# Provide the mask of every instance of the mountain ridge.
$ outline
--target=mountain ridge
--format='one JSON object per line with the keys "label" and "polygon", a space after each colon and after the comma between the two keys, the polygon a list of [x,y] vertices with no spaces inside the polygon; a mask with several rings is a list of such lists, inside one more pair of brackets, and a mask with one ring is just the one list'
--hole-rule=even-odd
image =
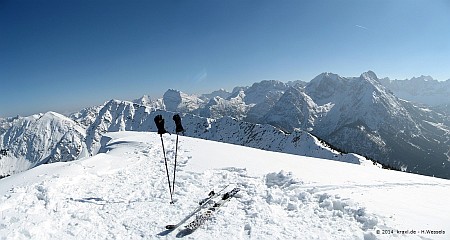
{"label": "mountain ridge", "polygon": [[[20,159],[23,163],[20,168],[11,169],[4,167],[8,164],[0,165],[0,175],[8,175],[29,169],[40,164],[61,161],[68,161],[94,155],[100,150],[102,135],[107,132],[128,131],[151,131],[156,132],[153,119],[156,115],[161,114],[166,119],[171,119],[174,112],[154,109],[128,101],[110,100],[101,106],[88,108],[72,115],[75,120],[70,119],[59,114],[49,112],[38,116],[33,116],[33,119],[39,119],[39,116],[48,116],[49,120],[40,124],[58,132],[66,132],[56,140],[48,142],[48,136],[60,136],[50,130],[44,133],[36,132],[32,139],[24,138],[21,145],[30,146],[32,142],[38,139],[40,143],[48,148],[47,154],[43,155],[34,154],[32,158],[20,155],[20,151],[15,148],[11,141],[4,141],[10,134],[0,136],[2,141],[1,148],[8,148],[11,153],[1,161],[11,163]],[[185,128],[185,135],[205,139],[246,146],[267,150],[328,159],[359,164],[373,164],[363,157],[353,154],[342,154],[321,143],[318,139],[308,133],[300,131],[291,134],[287,134],[269,125],[263,125],[245,122],[229,117],[225,117],[218,119],[209,119],[186,113],[182,115]],[[20,127],[13,126],[5,132],[21,135],[26,135],[28,130],[23,132]],[[174,124],[170,121],[166,121],[166,129],[175,129]],[[79,135],[72,133],[69,129],[75,129]],[[73,143],[77,144],[72,148],[68,147]],[[66,122],[70,126],[64,126]],[[59,128],[68,129],[64,131]]]}
{"label": "mountain ridge", "polygon": [[[290,151],[294,154],[304,154],[294,151],[294,140],[301,136],[307,136],[308,132],[345,152],[354,152],[399,169],[422,174],[450,178],[450,174],[446,163],[450,158],[450,128],[447,124],[450,120],[448,115],[422,107],[396,97],[393,92],[383,85],[383,79],[379,79],[374,72],[368,71],[357,77],[343,77],[333,73],[322,73],[308,83],[298,81],[286,83],[274,80],[265,80],[248,87],[235,87],[231,93],[224,90],[219,90],[210,94],[190,95],[177,90],[169,89],[160,100],[145,96],[132,101],[111,100],[102,105],[84,109],[69,116],[76,126],[84,134],[73,133],[66,136],[84,144],[79,151],[89,155],[95,154],[99,150],[101,136],[106,132],[117,131],[155,131],[153,117],[157,114],[162,114],[169,120],[174,113],[182,113],[187,135],[202,138],[276,151]],[[0,136],[4,135],[20,117],[0,120]],[[2,148],[10,148],[11,142],[2,141]],[[333,159],[335,154],[325,154],[327,159]],[[167,126],[173,128],[171,121],[167,121]],[[277,146],[269,144],[274,141],[278,142]],[[52,162],[41,158],[40,162]],[[237,140],[232,137],[240,135]],[[30,141],[25,141],[27,147]],[[74,159],[80,158],[74,155]]]}
{"label": "mountain ridge", "polygon": [[[230,107],[225,111],[223,106],[234,106],[228,99],[208,102],[206,111],[202,105],[190,112],[206,117],[223,116],[227,115],[253,123],[269,124],[288,132],[300,129],[310,132],[340,149],[349,152],[356,152],[385,164],[412,172],[450,178],[450,170],[446,164],[450,159],[450,128],[448,124],[450,120],[450,115],[446,114],[444,106],[439,112],[415,105],[396,96],[393,91],[383,85],[384,80],[378,78],[374,71],[368,71],[357,77],[343,77],[333,73],[322,73],[305,85],[294,86],[275,81],[263,81],[244,88],[235,88],[233,96],[243,96],[239,104],[241,111],[237,111]],[[421,81],[419,78],[412,81]]]}

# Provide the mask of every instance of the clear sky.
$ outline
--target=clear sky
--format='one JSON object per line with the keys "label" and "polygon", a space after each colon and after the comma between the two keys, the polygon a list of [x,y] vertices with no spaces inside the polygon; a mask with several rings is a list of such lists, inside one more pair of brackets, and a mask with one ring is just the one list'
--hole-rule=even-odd
{"label": "clear sky", "polygon": [[380,77],[403,79],[427,74],[439,80],[450,79],[450,1],[444,0],[285,0],[281,1],[275,0],[162,0],[158,1],[108,0],[0,0],[0,117],[30,114],[49,111],[65,112],[103,103],[110,99],[132,100],[146,94],[153,98],[160,97],[169,87],[189,93],[203,93],[222,88],[230,90],[235,86],[246,86],[265,79],[308,81],[323,72],[332,72],[345,76],[359,76],[363,71],[372,70]]}

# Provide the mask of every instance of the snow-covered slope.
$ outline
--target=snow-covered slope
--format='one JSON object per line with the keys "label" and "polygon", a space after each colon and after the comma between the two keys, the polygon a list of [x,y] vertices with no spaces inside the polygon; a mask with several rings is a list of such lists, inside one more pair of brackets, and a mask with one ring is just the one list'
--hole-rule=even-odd
{"label": "snow-covered slope", "polygon": [[[99,155],[71,162],[45,165],[0,180],[0,238],[5,239],[175,239],[179,237],[179,230],[167,234],[163,226],[175,223],[196,207],[199,200],[205,197],[210,190],[217,190],[229,184],[228,189],[239,187],[241,192],[217,212],[199,229],[183,239],[419,239],[449,239],[450,208],[447,201],[450,196],[450,182],[446,180],[380,169],[372,165],[364,166],[273,152],[180,136],[177,175],[174,198],[178,201],[173,205],[169,205],[169,196],[159,135],[153,132],[118,132],[106,134]],[[172,167],[174,156],[175,136],[164,136],[169,163]]]}
{"label": "snow-covered slope", "polygon": [[28,117],[20,117],[12,119],[8,126],[0,135],[0,149],[8,149],[7,156],[2,156],[0,160],[0,176],[7,175],[26,170],[40,164],[47,163],[65,161],[70,161],[87,155],[86,148],[84,142],[85,132],[82,127],[72,120],[64,116],[54,112],[48,112],[44,114],[38,114]]}

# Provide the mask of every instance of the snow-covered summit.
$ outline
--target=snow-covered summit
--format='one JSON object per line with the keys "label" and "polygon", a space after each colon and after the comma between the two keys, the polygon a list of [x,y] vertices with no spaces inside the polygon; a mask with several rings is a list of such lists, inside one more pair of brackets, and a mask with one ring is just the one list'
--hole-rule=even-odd
{"label": "snow-covered summit", "polygon": [[255,82],[252,86],[245,90],[245,99],[244,99],[247,104],[258,104],[263,102],[267,99],[274,98],[279,98],[289,86],[286,84],[282,82],[274,80],[266,80],[256,83]]}
{"label": "snow-covered summit", "polygon": [[329,102],[329,98],[335,96],[335,94],[339,94],[339,92],[343,87],[345,79],[337,74],[327,73],[322,73],[316,77],[307,84],[305,88],[306,93],[314,97],[319,104]]}
{"label": "snow-covered summit", "polygon": [[290,87],[280,98],[274,105],[265,115],[263,121],[274,126],[281,128],[288,132],[291,132],[298,128],[307,130],[314,126],[314,121],[320,111],[316,103],[305,93],[303,89],[296,87]]}

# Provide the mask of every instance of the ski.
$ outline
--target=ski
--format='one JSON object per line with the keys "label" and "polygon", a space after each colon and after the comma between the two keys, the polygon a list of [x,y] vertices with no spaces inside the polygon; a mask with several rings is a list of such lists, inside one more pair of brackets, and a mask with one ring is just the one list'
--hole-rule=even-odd
{"label": "ski", "polygon": [[190,234],[200,227],[201,226],[211,217],[213,213],[218,211],[220,207],[224,205],[227,202],[241,190],[239,188],[235,188],[230,191],[224,194],[223,194],[222,198],[211,207],[207,209],[207,210],[196,216],[196,218],[191,222],[187,225],[186,225],[184,229],[180,231],[177,237],[182,237],[186,235]]}
{"label": "ski", "polygon": [[176,224],[170,224],[165,226],[165,228],[168,229],[160,234],[161,235],[166,235],[174,230],[183,224],[198,212],[211,202],[211,200],[215,198],[215,197],[219,197],[224,190],[229,186],[227,185],[221,189],[216,193],[217,192],[211,191],[208,195],[208,197],[204,199],[199,202],[199,206],[190,213],[178,223]]}

